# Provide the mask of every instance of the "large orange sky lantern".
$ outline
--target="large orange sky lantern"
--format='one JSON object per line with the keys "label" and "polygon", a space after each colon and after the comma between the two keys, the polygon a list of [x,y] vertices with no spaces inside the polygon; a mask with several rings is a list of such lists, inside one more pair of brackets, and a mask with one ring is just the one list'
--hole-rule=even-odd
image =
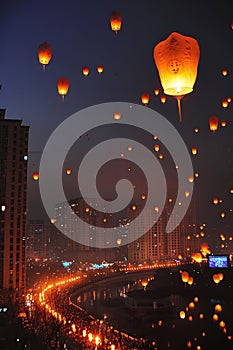
{"label": "large orange sky lantern", "polygon": [[174,32],[169,35],[167,39],[158,43],[154,48],[154,60],[159,73],[160,80],[165,94],[170,95],[176,98],[178,102],[179,117],[182,122],[181,107],[180,101],[183,97],[183,96],[192,92],[197,76],[198,65],[200,54],[199,44],[196,39]]}

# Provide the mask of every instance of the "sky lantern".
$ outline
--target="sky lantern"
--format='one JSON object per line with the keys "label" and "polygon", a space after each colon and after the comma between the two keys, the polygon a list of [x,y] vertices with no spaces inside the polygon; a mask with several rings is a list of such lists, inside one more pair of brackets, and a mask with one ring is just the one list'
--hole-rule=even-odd
{"label": "sky lantern", "polygon": [[154,150],[157,152],[160,150],[160,146],[157,144],[154,146]]}
{"label": "sky lantern", "polygon": [[68,91],[69,87],[69,80],[66,78],[59,78],[57,82],[57,86],[58,92],[62,97],[63,101],[64,99],[64,98]]}
{"label": "sky lantern", "polygon": [[212,277],[214,282],[216,285],[220,283],[220,278],[218,274],[214,274]]}
{"label": "sky lantern", "polygon": [[214,310],[216,311],[214,312],[218,312],[221,313],[222,311],[222,306],[220,304],[216,304]]}
{"label": "sky lantern", "polygon": [[213,198],[213,202],[216,206],[219,202],[219,199],[216,197]]}
{"label": "sky lantern", "polygon": [[33,178],[36,182],[39,178],[39,172],[34,172],[33,174]]}
{"label": "sky lantern", "polygon": [[227,108],[229,103],[228,102],[227,100],[223,100],[222,102],[222,106],[223,108]]}
{"label": "sky lantern", "polygon": [[69,168],[66,169],[66,174],[69,175],[71,174],[72,170]]}
{"label": "sky lantern", "polygon": [[84,68],[83,66],[82,72],[84,76],[88,76],[89,72],[89,68],[85,66]]}
{"label": "sky lantern", "polygon": [[227,123],[226,120],[222,120],[221,122],[221,126],[224,127],[228,124]]}
{"label": "sky lantern", "polygon": [[100,65],[98,66],[97,67],[97,72],[100,74],[102,74],[104,69],[104,67]]}
{"label": "sky lantern", "polygon": [[185,283],[187,283],[189,278],[189,275],[187,271],[182,271],[181,276],[182,281]]}
{"label": "sky lantern", "polygon": [[165,104],[166,100],[166,95],[165,97],[164,95],[160,97],[160,99],[161,103]]}
{"label": "sky lantern", "polygon": [[52,57],[52,52],[50,44],[46,42],[45,42],[41,44],[40,43],[38,50],[38,56],[39,62],[43,65],[43,69],[45,72],[45,68],[46,66],[50,61]]}
{"label": "sky lantern", "polygon": [[150,97],[148,93],[143,93],[141,96],[141,100],[144,105],[147,105],[149,103],[150,99]]}
{"label": "sky lantern", "polygon": [[227,69],[222,69],[222,75],[225,76],[228,74],[228,73]]}
{"label": "sky lantern", "polygon": [[117,11],[113,11],[111,16],[110,18],[110,22],[111,28],[116,34],[121,30],[122,22],[122,17],[121,13]]}
{"label": "sky lantern", "polygon": [[181,105],[180,101],[184,95],[191,93],[196,80],[198,65],[200,54],[200,50],[198,42],[193,38],[186,36],[184,36],[176,32],[172,32],[166,40],[159,42],[154,48],[154,60],[159,73],[161,83],[165,94],[170,95],[176,98],[178,102],[178,107],[180,122],[182,121],[181,109]]}
{"label": "sky lantern", "polygon": [[160,89],[156,88],[154,89],[154,93],[156,96],[159,95],[159,90]]}
{"label": "sky lantern", "polygon": [[197,153],[198,152],[196,147],[193,147],[192,150],[191,150],[193,155],[196,155]]}
{"label": "sky lantern", "polygon": [[214,116],[210,116],[209,119],[209,125],[210,131],[214,131],[213,132],[217,131],[218,127],[218,117]]}
{"label": "sky lantern", "polygon": [[119,120],[121,117],[121,113],[119,112],[115,112],[114,114],[114,118],[115,120]]}
{"label": "sky lantern", "polygon": [[186,313],[185,315],[185,311],[181,310],[179,313],[179,315],[181,319],[185,319]]}

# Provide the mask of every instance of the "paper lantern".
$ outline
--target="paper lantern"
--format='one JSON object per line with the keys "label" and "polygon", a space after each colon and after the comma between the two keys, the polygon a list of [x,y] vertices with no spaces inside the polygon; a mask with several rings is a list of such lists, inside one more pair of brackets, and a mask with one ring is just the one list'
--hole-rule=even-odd
{"label": "paper lantern", "polygon": [[110,22],[111,28],[117,35],[117,32],[121,29],[122,21],[122,17],[121,13],[117,11],[113,11],[111,16],[110,18]]}
{"label": "paper lantern", "polygon": [[69,87],[69,80],[66,78],[59,78],[57,84],[58,93],[61,95],[63,100],[64,100],[64,98],[68,91]]}
{"label": "paper lantern", "polygon": [[97,67],[97,71],[100,75],[103,71],[104,69],[104,67],[100,65],[98,66]]}
{"label": "paper lantern", "polygon": [[149,103],[150,99],[150,97],[148,93],[143,93],[141,96],[141,100],[144,105],[147,105]]}
{"label": "paper lantern", "polygon": [[210,131],[214,131],[213,132],[217,131],[218,127],[218,117],[214,116],[210,116],[209,119],[209,125]]}
{"label": "paper lantern", "polygon": [[33,178],[36,182],[39,178],[39,173],[38,172],[34,172],[33,174]]}
{"label": "paper lantern", "polygon": [[45,68],[46,66],[50,61],[52,57],[52,50],[50,44],[46,42],[45,42],[41,44],[40,43],[38,50],[38,56],[39,62],[43,65],[43,69],[45,72]]}
{"label": "paper lantern", "polygon": [[192,92],[196,80],[200,51],[198,43],[195,39],[187,36],[184,36],[176,32],[171,33],[167,39],[157,44],[154,48],[154,60],[158,70],[161,83],[165,94],[170,95],[176,98],[178,102],[178,106],[180,121],[182,121],[180,100],[185,95]]}
{"label": "paper lantern", "polygon": [[84,76],[87,76],[89,73],[89,68],[85,66],[84,68],[83,66],[82,72]]}

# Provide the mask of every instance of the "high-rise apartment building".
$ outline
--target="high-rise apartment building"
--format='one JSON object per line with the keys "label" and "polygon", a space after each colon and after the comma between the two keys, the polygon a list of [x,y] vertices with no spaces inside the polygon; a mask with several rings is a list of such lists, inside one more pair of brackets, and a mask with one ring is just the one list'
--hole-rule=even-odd
{"label": "high-rise apartment building", "polygon": [[15,305],[18,312],[24,308],[25,280],[26,267],[25,256],[26,218],[27,208],[27,170],[29,126],[22,126],[22,120],[5,119],[5,110],[1,108],[0,113],[0,223],[1,221],[0,230],[0,304],[6,306]]}

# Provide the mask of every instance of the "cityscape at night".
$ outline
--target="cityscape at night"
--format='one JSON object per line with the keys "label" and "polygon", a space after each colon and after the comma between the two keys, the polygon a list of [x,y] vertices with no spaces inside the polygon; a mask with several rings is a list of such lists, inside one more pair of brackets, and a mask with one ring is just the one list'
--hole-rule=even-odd
{"label": "cityscape at night", "polygon": [[181,1],[173,2],[107,0],[82,2],[77,0],[40,2],[12,0],[1,4],[0,109],[0,350],[186,350],[208,350],[216,348],[233,349],[233,192],[232,91],[233,21],[229,0],[214,4]]}

